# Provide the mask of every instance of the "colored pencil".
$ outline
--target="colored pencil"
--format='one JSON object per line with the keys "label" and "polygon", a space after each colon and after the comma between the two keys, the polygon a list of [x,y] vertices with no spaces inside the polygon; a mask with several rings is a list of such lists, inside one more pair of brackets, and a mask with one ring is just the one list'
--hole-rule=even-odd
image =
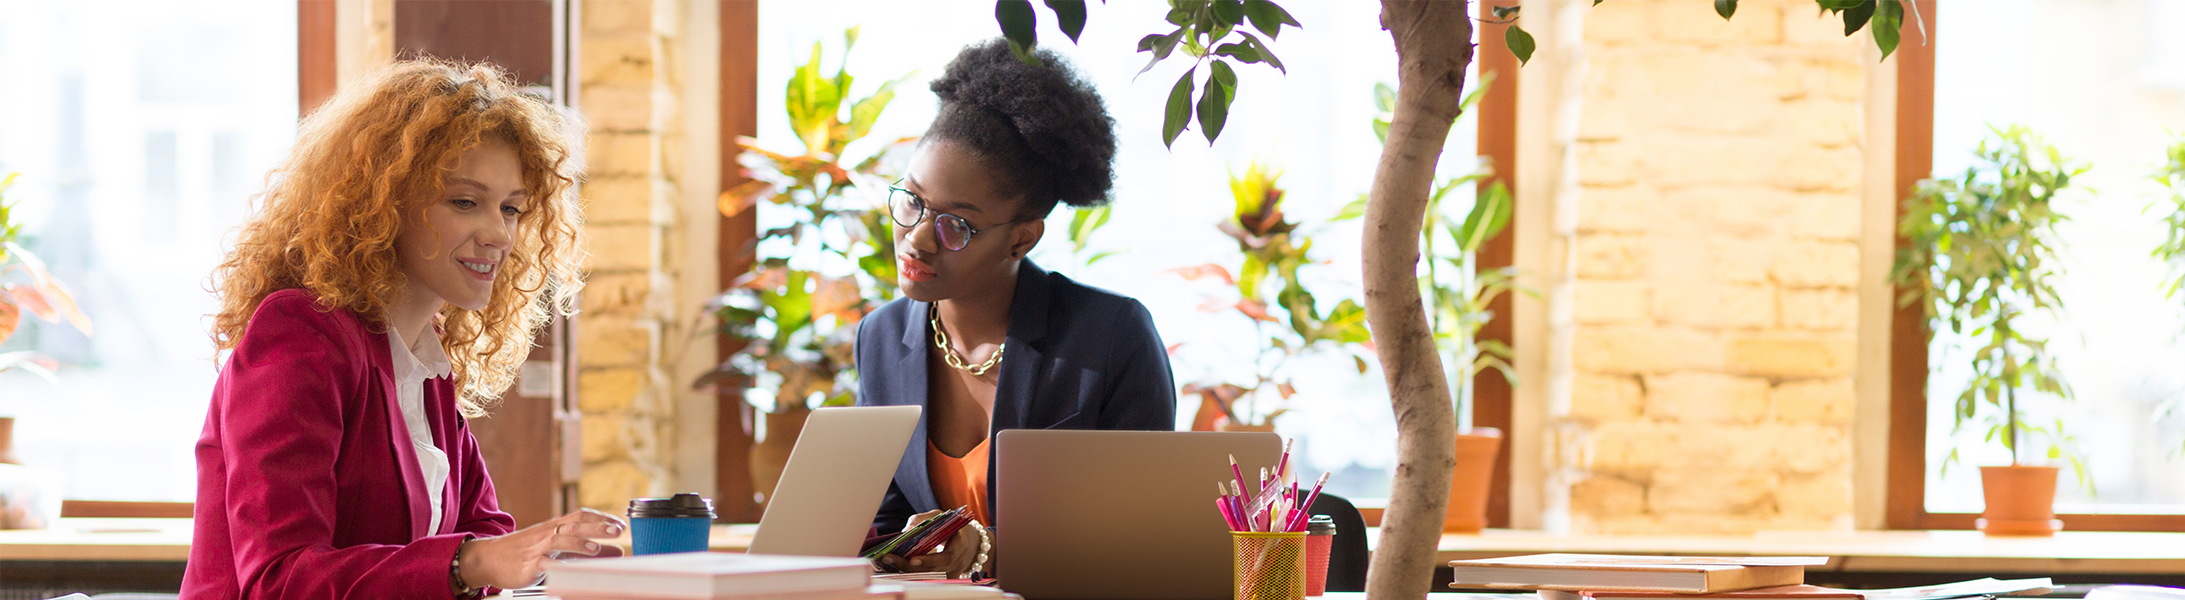
{"label": "colored pencil", "polygon": [[[1311,504],[1317,500],[1317,496],[1321,493],[1323,487],[1328,478],[1328,474],[1324,472],[1322,476],[1318,478],[1314,487],[1308,496],[1305,504],[1308,512]],[[1299,531],[1304,529],[1304,523],[1292,522],[1289,531]]]}
{"label": "colored pencil", "polygon": [[1230,454],[1229,460],[1232,471],[1235,478],[1235,482],[1239,490],[1239,494],[1242,494],[1241,489],[1245,486],[1246,481],[1235,459],[1233,454]]}

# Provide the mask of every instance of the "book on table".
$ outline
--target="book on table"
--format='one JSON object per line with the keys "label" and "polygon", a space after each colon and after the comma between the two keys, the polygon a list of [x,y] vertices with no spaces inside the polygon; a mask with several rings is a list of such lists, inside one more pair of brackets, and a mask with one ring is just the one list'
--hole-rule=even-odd
{"label": "book on table", "polygon": [[1826,557],[1693,557],[1566,554],[1543,554],[1502,558],[1452,561],[1452,587],[1468,588],[1585,591],[1640,591],[1706,594],[1801,584],[1805,566],[1826,565]]}
{"label": "book on table", "polygon": [[1595,590],[1576,591],[1540,590],[1538,594],[1541,600],[1702,600],[1709,599],[1732,600],[1863,600],[1865,596],[1855,591],[1800,584],[1705,594],[1688,594],[1669,592]]}
{"label": "book on table", "polygon": [[[788,593],[769,593],[747,596],[733,596],[717,597],[716,600],[920,600],[907,594],[904,588],[898,585],[878,584],[859,590]],[[540,596],[551,600],[649,600],[656,597],[620,594],[573,593],[551,596]]]}
{"label": "book on table", "polygon": [[563,597],[645,600],[716,600],[761,597],[792,597],[801,600],[832,600],[836,598],[863,598],[872,593],[871,566],[867,559],[849,558],[695,552],[614,558],[571,560],[547,564],[546,593]]}

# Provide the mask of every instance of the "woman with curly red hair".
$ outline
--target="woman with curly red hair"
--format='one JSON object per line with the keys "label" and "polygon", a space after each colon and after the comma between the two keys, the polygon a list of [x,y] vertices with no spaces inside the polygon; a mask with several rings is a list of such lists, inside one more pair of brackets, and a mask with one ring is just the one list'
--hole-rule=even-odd
{"label": "woman with curly red hair", "polygon": [[581,215],[569,192],[575,176],[567,120],[491,66],[407,60],[349,87],[304,121],[291,156],[272,176],[258,208],[214,277],[222,304],[212,336],[225,357],[196,453],[199,472],[193,542],[182,591],[189,598],[440,598],[474,596],[486,588],[531,585],[552,553],[596,554],[604,548],[588,539],[614,537],[624,523],[604,513],[583,510],[518,531],[502,511],[465,417],[477,417],[511,382],[548,310],[572,313],[582,255]]}

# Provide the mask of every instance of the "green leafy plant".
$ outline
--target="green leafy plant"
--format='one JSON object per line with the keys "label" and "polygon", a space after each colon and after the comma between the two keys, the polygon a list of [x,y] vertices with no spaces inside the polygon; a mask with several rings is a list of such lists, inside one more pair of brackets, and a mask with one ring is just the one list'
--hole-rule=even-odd
{"label": "green leafy plant", "polygon": [[[1164,21],[1176,28],[1168,33],[1148,34],[1137,43],[1137,51],[1152,53],[1153,57],[1139,73],[1144,73],[1180,50],[1193,64],[1174,84],[1164,106],[1163,143],[1170,146],[1196,117],[1202,133],[1211,145],[1223,129],[1236,95],[1237,79],[1234,64],[1264,64],[1286,73],[1286,69],[1268,42],[1278,38],[1283,26],[1302,27],[1286,10],[1270,0],[1172,0]],[[996,4],[996,21],[1020,59],[1036,63],[1036,12],[1027,0],[999,0]],[[1044,3],[1055,12],[1059,28],[1075,43],[1086,21],[1086,4],[1081,0],[1048,0]],[[1204,76],[1199,73],[1201,65],[1207,68]]]}
{"label": "green leafy plant", "polygon": [[1039,265],[1051,269],[1072,269],[1069,273],[1073,278],[1081,274],[1073,269],[1088,267],[1124,252],[1124,249],[1101,249],[1092,244],[1095,235],[1109,224],[1112,214],[1112,204],[1074,209],[1066,226],[1055,228],[1063,231],[1066,245],[1043,245],[1034,251]]}
{"label": "green leafy plant", "polygon": [[[1519,286],[1515,266],[1480,270],[1476,261],[1481,246],[1507,228],[1515,205],[1506,186],[1497,181],[1465,203],[1453,201],[1452,193],[1485,180],[1492,172],[1484,169],[1442,180],[1433,186],[1421,233],[1421,292],[1426,301],[1428,324],[1438,348],[1457,369],[1451,376],[1455,409],[1460,430],[1470,428],[1475,376],[1490,368],[1515,385],[1514,349],[1500,340],[1480,340],[1477,333],[1496,316],[1490,308],[1493,301],[1512,291],[1531,292]],[[1396,91],[1385,83],[1375,85],[1377,115],[1372,124],[1376,137],[1384,142],[1393,117]],[[1364,194],[1343,209],[1334,220],[1341,221],[1362,217],[1369,199]],[[1491,74],[1462,101],[1466,112],[1477,103],[1492,82]]]}
{"label": "green leafy plant", "polygon": [[[1154,58],[1140,71],[1141,75],[1179,50],[1192,59],[1192,66],[1176,81],[1165,103],[1163,129],[1163,143],[1170,146],[1196,115],[1202,133],[1211,145],[1226,125],[1227,114],[1236,94],[1237,78],[1231,63],[1250,64],[1264,63],[1286,74],[1285,67],[1266,42],[1241,27],[1247,23],[1270,40],[1278,38],[1282,26],[1302,26],[1276,3],[1266,0],[1171,0],[1166,22],[1177,27],[1171,33],[1146,35],[1136,44],[1139,52],[1151,52]],[[1194,85],[1201,65],[1208,67],[1203,83]],[[1196,86],[1198,101],[1191,100]],[[1228,41],[1234,33],[1236,41]]]}
{"label": "green leafy plant", "polygon": [[1074,210],[1066,235],[1072,257],[1079,263],[1088,266],[1123,252],[1120,250],[1093,251],[1089,248],[1094,235],[1107,225],[1112,215],[1112,205],[1102,205]]}
{"label": "green leafy plant", "polygon": [[893,98],[901,78],[885,82],[869,96],[853,100],[849,95],[854,79],[845,69],[858,29],[846,31],[842,65],[830,76],[822,72],[823,45],[815,42],[809,60],[797,67],[786,88],[785,105],[791,128],[805,147],[801,155],[769,151],[750,138],[739,139],[749,180],[723,193],[719,208],[724,215],[735,216],[763,201],[786,209],[794,216],[785,224],[763,230],[749,249],[756,267],[708,304],[723,334],[735,340],[729,358],[694,384],[772,390],[771,411],[781,412],[821,405],[849,405],[855,397],[853,342],[857,324],[867,313],[898,295],[891,223],[884,209],[886,154],[912,138],[901,138],[871,151],[865,158],[851,163],[844,153],[851,145],[865,138]]}
{"label": "green leafy plant", "polygon": [[[1253,357],[1255,378],[1248,383],[1213,382],[1189,384],[1181,390],[1186,394],[1197,394],[1216,407],[1233,423],[1264,426],[1287,410],[1258,411],[1260,398],[1270,387],[1286,401],[1296,390],[1282,370],[1289,360],[1302,354],[1331,347],[1347,351],[1370,343],[1362,306],[1347,298],[1322,314],[1313,293],[1303,287],[1297,271],[1313,262],[1309,256],[1312,240],[1298,232],[1298,224],[1287,219],[1280,206],[1286,192],[1277,185],[1281,174],[1256,161],[1250,164],[1243,175],[1229,175],[1235,210],[1231,217],[1220,222],[1217,229],[1236,240],[1243,262],[1234,274],[1225,266],[1212,263],[1172,270],[1188,279],[1218,279],[1236,293],[1234,302],[1225,297],[1212,299],[1201,308],[1214,312],[1233,311],[1253,322],[1260,344]],[[1350,354],[1361,374],[1368,366],[1362,355]]]}
{"label": "green leafy plant", "polygon": [[[1872,39],[1885,60],[1899,44],[1905,17],[1909,14],[1918,22],[1919,18],[1916,4],[1910,0],[1815,0],[1820,9],[1839,17],[1844,26],[1844,35],[1851,36],[1871,24]],[[1724,20],[1730,20],[1736,11],[1738,0],[1714,0],[1714,9]],[[1924,24],[1919,29],[1924,35]],[[1597,6],[1603,0],[1595,0]]]}
{"label": "green leafy plant", "polygon": [[[78,306],[65,285],[52,275],[41,259],[15,242],[21,233],[21,225],[12,219],[12,206],[5,201],[4,193],[14,182],[19,174],[10,173],[0,179],[0,341],[4,341],[19,327],[22,312],[26,310],[43,321],[57,323],[64,320],[87,337],[93,333],[93,322]],[[57,361],[31,351],[0,352],[0,373],[12,369],[20,369],[57,383],[55,372]]]}
{"label": "green leafy plant", "polygon": [[[2150,206],[2149,211],[2161,206],[2168,209],[2163,218],[2166,229],[2166,238],[2153,252],[2154,256],[2169,263],[2172,269],[2171,277],[2162,285],[2166,298],[2177,300],[2185,289],[2185,137],[2166,149],[2166,162],[2151,177],[2168,191],[2168,196]],[[2185,396],[2178,396],[2157,406],[2153,418],[2158,422],[2185,411]],[[2180,443],[2179,452],[2185,453],[2185,443]]]}
{"label": "green leafy plant", "polygon": [[[2072,397],[2045,339],[2028,334],[2020,325],[2029,315],[2053,316],[2063,305],[2051,282],[2054,226],[2065,218],[2052,204],[2087,167],[2067,159],[2024,127],[1991,128],[1994,137],[1981,141],[1975,151],[1977,161],[1960,179],[1922,179],[1914,196],[1907,200],[1898,233],[1908,241],[1897,253],[1891,279],[1901,291],[1900,305],[1922,305],[1931,332],[1945,328],[1970,340],[1974,346],[1967,361],[1973,376],[1955,400],[1953,432],[1984,427],[1984,443],[2000,443],[2011,452],[2013,464],[2023,462],[2022,441],[2030,435],[2045,439],[2048,460],[2067,459],[2085,486],[2089,481],[2081,457],[2067,449],[2072,441],[2060,418],[2051,423],[2030,423],[2018,395],[2026,388],[2066,401]],[[1960,448],[1953,448],[1944,461],[1944,468],[1957,461]]]}

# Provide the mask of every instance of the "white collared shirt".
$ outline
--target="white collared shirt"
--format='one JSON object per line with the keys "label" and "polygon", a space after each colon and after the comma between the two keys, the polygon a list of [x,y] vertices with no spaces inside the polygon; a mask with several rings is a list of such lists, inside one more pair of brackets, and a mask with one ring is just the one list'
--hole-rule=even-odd
{"label": "white collared shirt", "polygon": [[451,364],[441,345],[439,336],[429,325],[417,344],[405,345],[395,328],[389,327],[388,338],[400,409],[415,451],[430,506],[430,518],[426,535],[436,534],[442,521],[443,501],[442,494],[449,476],[450,464],[446,453],[434,444],[434,439],[423,405],[423,384],[427,379],[447,377],[451,374]]}

